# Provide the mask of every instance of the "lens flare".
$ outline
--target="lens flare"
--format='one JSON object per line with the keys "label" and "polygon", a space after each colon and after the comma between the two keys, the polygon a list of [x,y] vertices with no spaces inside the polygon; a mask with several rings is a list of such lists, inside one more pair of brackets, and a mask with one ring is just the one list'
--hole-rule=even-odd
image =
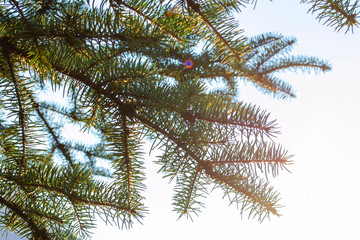
{"label": "lens flare", "polygon": [[193,61],[189,59],[187,60],[185,60],[185,66],[188,70],[189,69],[193,67]]}

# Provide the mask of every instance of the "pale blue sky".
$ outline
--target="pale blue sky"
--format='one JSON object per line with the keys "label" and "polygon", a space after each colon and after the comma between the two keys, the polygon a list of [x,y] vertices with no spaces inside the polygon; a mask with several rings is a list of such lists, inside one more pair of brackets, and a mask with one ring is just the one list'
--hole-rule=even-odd
{"label": "pale blue sky", "polygon": [[[228,207],[228,200],[222,200],[220,191],[213,193],[205,200],[206,206],[202,213],[192,221],[184,219],[177,220],[177,215],[171,211],[171,188],[166,180],[155,174],[158,167],[149,164],[147,202],[150,212],[143,221],[143,225],[137,224],[130,230],[121,230],[101,226],[95,230],[94,240],[107,239],[155,239],[159,240],[176,239],[205,239],[209,240],[228,239],[274,240],[359,239],[360,235],[358,230],[360,210],[359,205],[359,179],[360,160],[358,155],[360,114],[359,109],[360,97],[359,93],[360,45],[360,29],[355,29],[354,34],[341,32],[337,33],[331,28],[324,26],[316,20],[314,15],[307,14],[307,6],[296,1],[283,0],[259,1],[255,10],[249,8],[239,15],[240,24],[249,36],[265,32],[275,32],[295,37],[299,40],[293,52],[297,54],[313,55],[328,60],[334,69],[328,74],[308,74],[296,73],[282,74],[281,77],[291,83],[296,90],[298,98],[290,100],[279,101],[263,95],[248,87],[240,89],[240,99],[258,104],[272,113],[273,118],[278,119],[282,134],[276,139],[294,155],[295,164],[290,167],[292,174],[284,172],[273,183],[283,196],[281,203],[287,206],[280,212],[284,215],[279,218],[273,217],[270,221],[266,221],[261,224],[254,220],[247,220],[246,214],[242,219],[235,206]],[[152,161],[152,156],[145,161]]]}

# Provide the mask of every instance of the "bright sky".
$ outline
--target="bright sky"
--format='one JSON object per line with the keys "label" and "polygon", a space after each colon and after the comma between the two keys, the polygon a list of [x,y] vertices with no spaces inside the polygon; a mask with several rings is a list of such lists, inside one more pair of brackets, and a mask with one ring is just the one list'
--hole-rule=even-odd
{"label": "bright sky", "polygon": [[[121,230],[100,225],[95,231],[94,239],[130,239],[134,240],[147,239],[167,240],[172,239],[205,239],[209,240],[228,239],[274,240],[335,239],[359,239],[358,227],[360,211],[358,202],[360,161],[358,154],[360,114],[359,110],[360,96],[359,92],[360,44],[360,29],[356,29],[354,34],[335,33],[333,29],[319,24],[313,15],[307,14],[307,6],[296,1],[276,0],[272,2],[259,0],[255,10],[247,9],[239,16],[240,24],[249,36],[265,32],[277,32],[287,36],[295,36],[299,41],[293,52],[297,54],[317,56],[330,61],[334,69],[329,73],[319,75],[296,73],[282,74],[281,77],[291,83],[297,91],[297,99],[283,101],[275,100],[256,92],[250,88],[242,88],[240,94],[241,99],[258,104],[272,113],[273,118],[278,120],[282,134],[276,139],[294,155],[295,164],[289,167],[293,174],[283,172],[274,184],[281,193],[282,199],[281,203],[287,206],[281,210],[283,216],[260,223],[253,219],[247,220],[246,214],[242,219],[235,206],[228,207],[228,200],[222,200],[220,191],[213,193],[205,201],[206,207],[198,217],[194,217],[194,221],[183,219],[177,220],[177,215],[171,211],[171,203],[172,190],[167,179],[162,179],[156,172],[158,166],[147,164],[150,168],[148,175],[147,205],[150,212],[143,221],[143,225],[137,224],[130,230]],[[153,156],[145,160],[151,161]]]}
{"label": "bright sky", "polygon": [[297,92],[297,99],[280,101],[261,94],[248,87],[241,88],[240,99],[257,104],[272,113],[272,118],[278,120],[282,133],[277,139],[291,154],[295,154],[294,165],[290,166],[291,174],[283,171],[273,184],[281,194],[283,207],[280,218],[272,217],[271,221],[266,220],[261,224],[254,219],[247,220],[246,213],[242,219],[235,206],[228,207],[227,199],[222,200],[220,192],[214,192],[205,200],[206,206],[198,217],[194,217],[193,221],[185,219],[177,220],[178,216],[172,210],[171,201],[172,189],[167,180],[155,173],[159,167],[150,163],[157,154],[145,155],[148,169],[147,178],[146,204],[150,209],[142,224],[135,224],[131,230],[122,230],[109,226],[104,226],[100,221],[98,229],[94,229],[93,240],[130,239],[134,240],[153,239],[161,240],[204,239],[208,240],[231,239],[272,240],[359,239],[358,225],[360,212],[359,203],[359,178],[360,161],[357,150],[359,142],[360,130],[358,126],[360,119],[359,105],[360,101],[359,87],[360,51],[360,29],[356,29],[354,34],[335,33],[333,29],[318,23],[314,16],[306,13],[308,6],[298,3],[301,1],[276,0],[272,2],[259,0],[255,11],[249,8],[239,15],[240,24],[249,36],[266,32],[277,32],[287,36],[295,36],[299,41],[293,52],[297,54],[317,56],[330,61],[334,69],[330,73],[317,75],[297,73],[282,74],[281,77],[291,83]]}

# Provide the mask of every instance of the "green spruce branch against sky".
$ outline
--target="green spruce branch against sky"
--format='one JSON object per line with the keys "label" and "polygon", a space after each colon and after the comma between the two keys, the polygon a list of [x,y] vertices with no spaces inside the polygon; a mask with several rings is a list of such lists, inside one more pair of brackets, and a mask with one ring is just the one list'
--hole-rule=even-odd
{"label": "green spruce branch against sky", "polygon": [[[279,194],[268,182],[291,163],[291,155],[272,139],[279,133],[279,127],[266,110],[252,104],[238,101],[238,81],[250,82],[261,92],[280,99],[295,98],[295,92],[288,83],[277,77],[276,73],[291,70],[326,72],[331,68],[328,62],[315,57],[290,55],[296,39],[268,32],[257,36],[246,36],[233,15],[246,7],[253,7],[259,3],[242,0],[181,0],[177,1],[115,0],[100,2],[48,0],[36,1],[3,0],[0,8],[0,227],[30,239],[83,239],[88,237],[96,214],[120,227],[129,227],[147,212],[143,203],[145,174],[143,152],[143,144],[148,141],[163,153],[157,160],[161,174],[175,182],[173,204],[180,217],[197,215],[203,206],[203,198],[213,188],[220,188],[233,204],[244,214],[262,221],[272,215],[279,216]],[[321,22],[332,27],[337,31],[353,31],[358,25],[358,1],[303,1]],[[96,135],[97,141],[90,143],[67,140],[64,136],[64,126],[70,123]],[[42,98],[42,93],[62,90],[68,102],[64,106]]]}

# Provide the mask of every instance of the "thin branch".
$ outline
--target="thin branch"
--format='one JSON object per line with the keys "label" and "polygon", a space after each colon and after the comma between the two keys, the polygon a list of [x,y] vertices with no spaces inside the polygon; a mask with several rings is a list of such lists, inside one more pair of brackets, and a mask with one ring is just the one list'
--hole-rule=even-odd
{"label": "thin branch", "polygon": [[[237,52],[231,45],[220,33],[216,28],[204,15],[199,9],[198,11],[196,11],[199,15],[204,21],[212,30],[217,36],[226,46],[234,55],[238,61],[239,63],[243,61],[240,56]],[[245,53],[245,52],[241,54],[244,55]]]}
{"label": "thin branch", "polygon": [[257,63],[255,68],[254,69],[255,72],[259,72],[258,71],[262,65],[263,65],[269,60],[277,54],[284,50],[295,43],[295,40],[291,40],[286,42],[286,45],[281,45],[283,46],[276,45],[276,48],[273,47],[271,52],[265,50],[265,57],[260,59],[258,63]]}
{"label": "thin branch", "polygon": [[167,29],[155,22],[154,20],[147,16],[138,9],[136,9],[123,1],[119,0],[113,0],[116,2],[126,7],[139,15],[150,22],[154,25],[158,26],[160,29],[166,32],[174,38],[180,42],[183,42],[183,39],[180,37],[176,35]]}
{"label": "thin branch", "polygon": [[[112,203],[102,202],[85,199],[78,195],[74,192],[68,192],[67,190],[57,186],[50,186],[39,183],[20,182],[22,186],[26,186],[42,188],[49,191],[55,192],[59,194],[64,196],[71,201],[75,201],[87,204],[94,206],[105,207],[113,208],[120,211],[124,211],[129,213],[131,214],[135,214],[139,213],[135,210],[127,208],[122,207],[118,205]],[[10,181],[16,182],[16,179],[12,176],[0,173],[0,176]]]}
{"label": "thin branch", "polygon": [[93,62],[85,69],[82,71],[85,73],[89,70],[94,67],[102,61],[110,60],[114,58],[119,56],[125,52],[126,51],[121,51],[120,53],[116,53],[109,56],[105,56],[107,57],[97,59]]}
{"label": "thin branch", "polygon": [[76,216],[77,221],[79,224],[79,226],[80,230],[85,231],[84,227],[86,227],[82,224],[81,219],[81,218],[79,214],[77,209],[76,204],[73,200],[74,199],[69,199],[70,202],[74,210],[74,212]]}
{"label": "thin branch", "polygon": [[15,6],[22,18],[25,22],[29,30],[31,31],[34,36],[35,34],[35,33],[29,22],[26,18],[23,12],[19,6],[19,3],[15,0],[10,0]]}
{"label": "thin branch", "polygon": [[24,220],[25,222],[29,227],[32,230],[34,237],[39,238],[39,237],[44,240],[51,240],[51,239],[48,232],[47,233],[46,229],[40,229],[38,226],[31,217],[26,214],[25,215],[25,210],[22,209],[17,205],[13,203],[8,201],[4,198],[1,195],[0,198],[0,203],[10,209],[18,216]]}
{"label": "thin branch", "polygon": [[32,33],[34,42],[36,46],[36,48],[40,57],[44,62],[48,64],[48,61],[42,56],[38,42],[36,36],[35,32],[31,25],[25,16],[19,5],[19,3],[15,0],[9,0],[13,3],[20,14],[22,18],[27,26],[27,27],[31,32]]}
{"label": "thin branch", "polygon": [[129,149],[128,140],[129,130],[127,126],[127,122],[126,115],[123,114],[122,117],[123,138],[124,150],[124,156],[126,168],[127,182],[127,200],[130,207],[131,197],[130,199],[131,189],[131,163],[129,155]]}
{"label": "thin branch", "polygon": [[32,212],[38,216],[42,218],[50,219],[51,220],[60,224],[64,224],[64,221],[58,217],[54,216],[50,216],[43,213],[37,212],[39,211],[31,210],[31,212]]}
{"label": "thin branch", "polygon": [[268,160],[270,159],[260,160],[252,160],[248,159],[244,160],[229,160],[221,161],[223,160],[216,161],[218,160],[213,160],[207,161],[207,163],[212,164],[220,164],[237,163],[243,163],[247,164],[252,163],[269,163],[278,164],[282,164],[291,163],[285,158],[279,158],[281,159],[276,159]]}
{"label": "thin branch", "polygon": [[346,18],[349,25],[351,25],[356,24],[356,20],[355,20],[354,16],[356,16],[356,14],[350,14],[350,15],[344,10],[346,9],[341,8],[335,1],[331,0],[327,0],[326,2],[332,7],[329,7],[333,9],[337,12],[338,12]]}
{"label": "thin branch", "polygon": [[265,69],[259,72],[259,74],[263,75],[267,75],[274,72],[285,69],[292,68],[298,68],[302,69],[307,68],[314,68],[321,69],[323,72],[331,70],[331,67],[325,63],[323,64],[309,63],[293,62],[289,62],[287,63],[282,63],[275,67],[273,66],[267,70]]}
{"label": "thin branch", "polygon": [[9,53],[5,52],[4,53],[5,57],[6,57],[10,72],[11,77],[14,84],[16,96],[17,98],[19,109],[19,123],[21,127],[22,137],[22,155],[20,163],[19,176],[20,179],[22,172],[23,168],[25,168],[26,154],[26,145],[25,126],[25,121],[24,110],[20,94],[18,82],[16,78],[11,60]]}
{"label": "thin branch", "polygon": [[218,37],[228,48],[235,56],[240,63],[242,61],[240,57],[237,53],[232,47],[228,41],[223,37],[213,25],[200,11],[199,14],[210,28],[211,28]]}
{"label": "thin branch", "polygon": [[187,210],[189,207],[190,203],[193,193],[195,186],[196,181],[200,172],[200,171],[195,170],[195,175],[192,180],[191,185],[189,192],[189,194],[186,201],[184,212],[187,212]]}
{"label": "thin branch", "polygon": [[74,168],[74,164],[71,157],[69,153],[65,147],[65,145],[61,143],[54,131],[50,125],[45,117],[40,110],[38,104],[34,102],[33,102],[36,111],[38,115],[45,125],[48,131],[56,143],[56,148],[58,148],[61,152],[65,158],[69,163],[72,168]]}
{"label": "thin branch", "polygon": [[198,156],[183,143],[178,139],[166,131],[145,118],[139,115],[133,116],[138,119],[145,125],[164,135],[170,140],[175,143],[178,147],[184,150],[187,154],[197,162],[200,168],[205,170],[206,174],[212,177],[221,183],[225,184],[231,187],[237,191],[243,194],[250,199],[251,199],[265,207],[269,211],[276,215],[278,215],[277,211],[271,204],[264,200],[260,198],[255,196],[250,192],[228,181],[226,177],[214,171],[208,161],[203,160]]}
{"label": "thin branch", "polygon": [[[198,114],[187,113],[191,117],[209,122],[219,123],[220,124],[233,125],[246,128],[253,128],[266,132],[266,133],[271,135],[271,133],[270,131],[274,128],[276,128],[276,125],[264,126],[255,126],[254,124],[250,123],[249,124],[237,122],[238,121],[233,121],[229,119],[215,119],[207,117],[204,117]],[[272,123],[271,121],[270,123]]]}
{"label": "thin branch", "polygon": [[136,214],[137,212],[138,211],[129,208],[125,208],[115,204],[103,202],[96,201],[85,199],[82,198],[74,193],[70,193],[61,188],[52,186],[48,186],[40,184],[29,184],[29,186],[36,186],[49,190],[54,191],[63,195],[70,200],[74,200],[79,202],[84,203],[95,206],[106,207],[108,207],[116,209],[120,211],[124,211],[132,214]]}
{"label": "thin branch", "polygon": [[254,196],[251,192],[245,189],[244,189],[228,180],[228,177],[224,176],[213,170],[211,166],[206,161],[202,161],[202,164],[199,164],[200,167],[205,170],[206,173],[214,179],[229,186],[239,192],[245,195],[247,198],[251,199],[265,207],[267,210],[275,215],[279,215],[278,211],[276,209],[272,203],[263,199],[259,197]]}

